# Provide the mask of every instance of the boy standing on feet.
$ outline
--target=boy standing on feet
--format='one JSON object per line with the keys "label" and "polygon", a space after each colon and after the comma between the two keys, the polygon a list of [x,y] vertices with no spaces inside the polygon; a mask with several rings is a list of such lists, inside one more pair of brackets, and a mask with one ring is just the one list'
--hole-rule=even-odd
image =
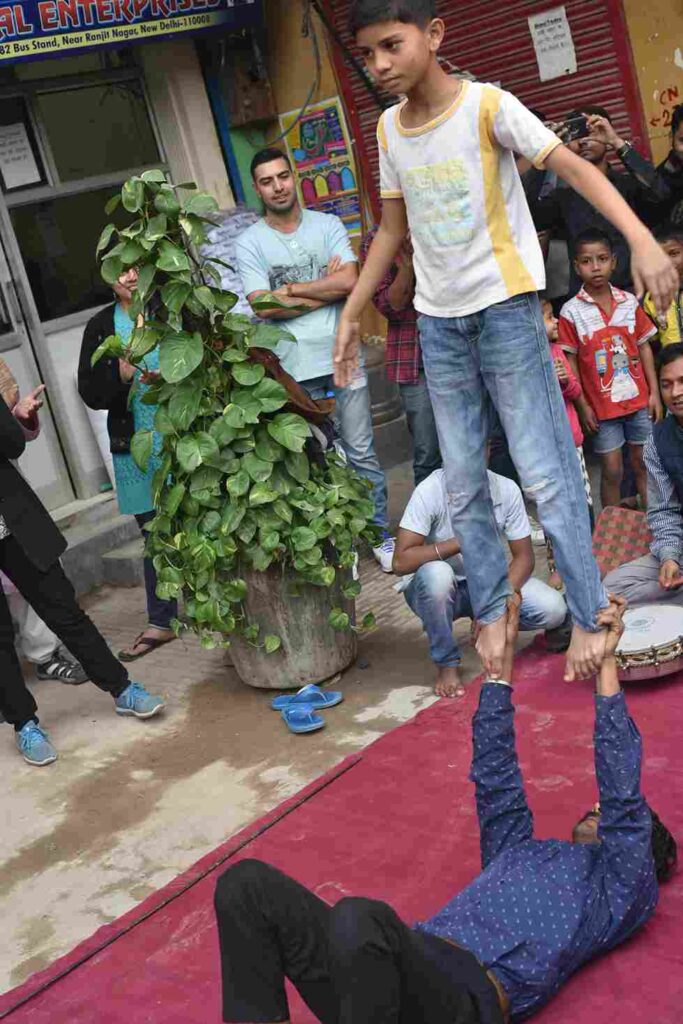
{"label": "boy standing on feet", "polygon": [[647,477],[643,459],[643,448],[651,432],[652,422],[661,420],[663,413],[653,356],[649,341],[656,333],[656,329],[631,293],[613,287],[609,282],[616,264],[610,237],[598,230],[584,232],[576,241],[574,267],[583,284],[579,293],[562,307],[560,316],[559,339],[574,372],[580,376],[585,399],[581,409],[588,430],[594,434],[594,451],[601,456],[601,498],[603,507],[619,504],[623,465],[622,449],[625,443],[629,444],[636,484],[643,507],[647,507]]}
{"label": "boy standing on feet", "polygon": [[552,538],[575,626],[567,658],[567,680],[595,673],[602,660],[606,643],[596,615],[608,603],[592,553],[590,529],[580,470],[547,342],[537,294],[544,285],[543,258],[515,163],[515,152],[554,172],[583,195],[625,235],[633,251],[633,276],[641,292],[647,284],[660,311],[669,307],[677,284],[676,274],[650,234],[605,177],[574,154],[513,96],[487,84],[462,81],[445,74],[436,57],[446,29],[431,0],[354,0],[350,22],[368,70],[383,89],[407,99],[383,113],[378,126],[383,217],[363,270],[342,312],[335,350],[335,376],[339,386],[349,382],[358,358],[361,316],[410,227],[415,259],[417,309],[425,370],[440,439],[451,515],[458,531],[475,615],[481,627],[477,647],[489,677],[500,677],[504,648],[509,586],[505,553],[497,535],[486,475],[486,448],[489,395],[498,410],[522,484],[537,505],[543,526]]}

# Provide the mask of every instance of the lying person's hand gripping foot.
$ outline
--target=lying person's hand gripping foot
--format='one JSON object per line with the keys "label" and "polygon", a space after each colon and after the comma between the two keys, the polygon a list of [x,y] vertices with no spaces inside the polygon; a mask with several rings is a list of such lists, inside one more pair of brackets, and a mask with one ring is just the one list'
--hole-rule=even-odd
{"label": "lying person's hand gripping foot", "polygon": [[506,645],[506,632],[508,612],[506,611],[494,622],[479,625],[478,637],[475,646],[482,663],[483,669],[487,678],[495,680],[501,677],[504,656]]}
{"label": "lying person's hand gripping foot", "polygon": [[606,633],[604,629],[594,632],[590,632],[575,624],[573,628],[571,641],[567,653],[564,680],[571,681],[587,678],[597,674],[605,656],[606,642]]}

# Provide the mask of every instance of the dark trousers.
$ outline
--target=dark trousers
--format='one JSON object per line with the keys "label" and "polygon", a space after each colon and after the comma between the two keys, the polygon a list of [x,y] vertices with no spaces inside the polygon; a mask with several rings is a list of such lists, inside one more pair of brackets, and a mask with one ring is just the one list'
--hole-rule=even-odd
{"label": "dark trousers", "polygon": [[[287,976],[321,1024],[454,1024],[475,1024],[481,1018],[471,996],[454,985],[454,962],[461,956],[471,957],[438,938],[416,932],[403,923],[388,904],[366,898],[344,898],[332,908],[300,884],[265,863],[247,859],[228,869],[217,882],[215,902],[221,953],[224,1022],[273,1022],[289,1020],[284,980]],[[495,988],[482,974],[484,987],[491,989],[483,997],[498,1006]]]}
{"label": "dark trousers", "polygon": [[400,396],[406,416],[407,425],[413,441],[413,469],[415,486],[417,486],[433,472],[441,467],[441,457],[437,430],[424,372],[420,371],[419,378],[415,383],[399,383]]}
{"label": "dark trousers", "polygon": [[[157,579],[156,571],[151,558],[144,556],[144,573],[147,607],[149,624],[162,629],[169,629],[172,620],[178,616],[178,605],[176,600],[163,600],[156,595]],[[154,510],[134,516],[145,540],[147,539],[147,532],[143,527],[155,517],[157,513]]]}
{"label": "dark trousers", "polygon": [[[7,575],[30,605],[82,665],[94,683],[101,689],[117,697],[130,684],[127,671],[111,652],[104,639],[89,618],[78,605],[73,587],[58,561],[45,572],[36,569],[14,537],[10,536],[0,542],[0,569]],[[0,587],[0,710],[6,721],[18,729],[35,716],[37,709],[35,700],[25,684],[15,647],[13,625],[6,598]]]}

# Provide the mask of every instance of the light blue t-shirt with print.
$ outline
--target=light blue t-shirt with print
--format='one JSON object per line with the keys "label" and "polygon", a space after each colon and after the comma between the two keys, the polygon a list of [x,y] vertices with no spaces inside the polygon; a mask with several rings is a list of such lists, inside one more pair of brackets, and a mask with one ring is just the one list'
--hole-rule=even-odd
{"label": "light blue t-shirt with print", "polygon": [[[249,227],[238,239],[236,245],[236,260],[245,295],[258,291],[272,291],[289,282],[317,280],[325,276],[328,262],[337,255],[345,263],[357,261],[346,230],[339,217],[304,209],[298,229],[292,233],[280,232],[269,226],[264,219]],[[285,370],[299,382],[333,373],[332,350],[343,302],[338,302],[281,323],[297,338],[296,344],[285,341],[278,346],[277,354]]]}

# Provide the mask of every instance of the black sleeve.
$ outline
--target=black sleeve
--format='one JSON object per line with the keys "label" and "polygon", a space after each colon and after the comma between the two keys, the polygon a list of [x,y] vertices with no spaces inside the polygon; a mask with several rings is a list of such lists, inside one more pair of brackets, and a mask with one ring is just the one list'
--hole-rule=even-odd
{"label": "black sleeve", "polygon": [[643,199],[647,202],[664,203],[670,201],[670,190],[664,178],[658,173],[653,164],[633,147],[629,147],[620,159],[624,167],[636,180],[640,189]]}
{"label": "black sleeve", "polygon": [[559,188],[555,188],[546,196],[542,199],[537,198],[539,193],[527,192],[527,198],[532,217],[537,231],[557,231],[563,229],[564,223],[559,195]]}
{"label": "black sleeve", "polygon": [[24,432],[4,401],[0,397],[0,455],[10,460],[19,458],[24,451],[26,443]]}
{"label": "black sleeve", "polygon": [[525,194],[530,207],[538,200],[538,196],[546,178],[546,171],[533,166],[521,175],[521,179]]}
{"label": "black sleeve", "polygon": [[80,353],[78,371],[78,391],[85,404],[93,409],[125,409],[131,382],[122,382],[120,378],[118,360],[110,358],[101,358],[93,368],[91,364],[92,356],[105,336],[100,318],[96,317],[86,324]]}

